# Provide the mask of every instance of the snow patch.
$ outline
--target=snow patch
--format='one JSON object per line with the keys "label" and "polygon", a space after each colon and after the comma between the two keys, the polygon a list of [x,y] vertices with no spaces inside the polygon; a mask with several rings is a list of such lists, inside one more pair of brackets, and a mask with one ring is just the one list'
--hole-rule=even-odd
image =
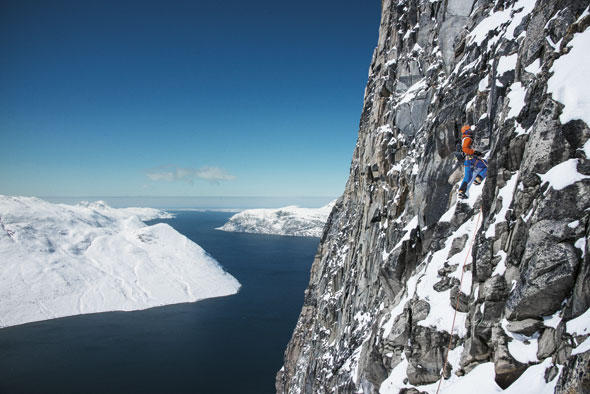
{"label": "snow patch", "polygon": [[486,76],[479,82],[478,87],[478,91],[483,92],[487,90],[489,86],[489,76]]}
{"label": "snow patch", "polygon": [[469,43],[473,43],[477,45],[481,45],[491,32],[495,32],[497,35],[488,41],[488,45],[493,45],[502,37],[509,39],[514,38],[514,33],[516,29],[521,23],[525,16],[531,12],[536,4],[536,0],[518,0],[511,7],[492,13],[481,21],[471,32],[468,36]]}
{"label": "snow patch", "polygon": [[579,220],[574,220],[576,221],[573,221],[569,223],[568,222],[568,227],[574,229],[579,226],[580,223]]}
{"label": "snow patch", "polygon": [[566,322],[566,330],[569,334],[574,335],[583,335],[590,334],[590,308],[586,312],[576,318],[573,319]]}
{"label": "snow patch", "polygon": [[574,243],[574,246],[580,249],[582,253],[582,258],[583,260],[585,256],[586,242],[586,238],[584,237],[580,238]]}
{"label": "snow patch", "polygon": [[520,82],[514,82],[510,87],[510,91],[507,95],[509,102],[509,107],[510,109],[506,117],[506,119],[518,116],[525,104],[526,90]]}
{"label": "snow patch", "polygon": [[510,8],[493,13],[485,18],[468,34],[469,41],[478,45],[479,47],[487,37],[489,33],[499,28],[500,26],[508,21],[510,17]]}
{"label": "snow patch", "polygon": [[406,371],[408,367],[408,362],[403,353],[402,355],[402,361],[396,365],[390,373],[388,377],[382,383],[379,389],[379,394],[398,394],[401,389],[408,386],[402,382],[407,378]]}
{"label": "snow patch", "polygon": [[492,276],[501,275],[503,275],[506,269],[506,264],[505,264],[507,256],[506,252],[502,250],[501,250],[495,255],[501,257],[501,259],[497,264],[492,274]]}
{"label": "snow patch", "polygon": [[498,63],[497,68],[497,72],[500,76],[506,72],[513,70],[516,68],[517,59],[518,55],[517,53],[514,54],[500,57]]}
{"label": "snow patch", "polygon": [[402,95],[400,99],[397,103],[395,107],[396,108],[403,104],[411,103],[419,93],[427,89],[428,87],[425,77],[408,88],[408,90]]}
{"label": "snow patch", "polygon": [[530,73],[535,74],[539,73],[542,69],[541,64],[541,60],[542,59],[538,58],[529,65],[530,66],[525,67],[525,71]]}
{"label": "snow patch", "polygon": [[562,56],[555,60],[550,70],[554,73],[548,81],[548,93],[552,93],[552,98],[560,102],[565,106],[560,116],[561,123],[564,124],[571,120],[579,119],[583,120],[586,124],[590,124],[590,94],[585,83],[579,82],[590,80],[590,42],[590,28],[583,32],[576,34],[569,44],[572,47],[569,53]]}
{"label": "snow patch", "polygon": [[[472,394],[475,387],[478,394],[494,394],[498,393],[509,394],[536,393],[534,394],[553,394],[558,379],[554,378],[551,382],[546,383],[544,378],[545,370],[553,364],[549,357],[541,363],[529,367],[514,383],[503,391],[495,382],[495,373],[494,364],[490,362],[481,364],[476,367],[466,375],[459,377],[453,374],[449,380],[444,380],[441,385],[440,394]],[[438,382],[430,385],[420,386],[416,387],[421,391],[425,391],[432,394],[436,393]],[[560,372],[563,366],[557,365]]]}
{"label": "snow patch", "polygon": [[590,350],[590,337],[588,337],[580,344],[575,348],[572,351],[572,355],[574,355],[586,352],[586,351]]}
{"label": "snow patch", "polygon": [[561,321],[561,317],[559,315],[559,311],[552,315],[543,317],[544,322],[542,323],[547,327],[557,328],[557,327]]}
{"label": "snow patch", "polygon": [[590,176],[584,175],[578,172],[577,169],[578,159],[570,159],[553,167],[544,174],[537,174],[540,176],[543,183],[548,182],[554,190],[560,190],[568,186],[584,179],[589,179]]}
{"label": "snow patch", "polygon": [[[558,380],[559,379],[555,378],[547,384],[544,380],[545,370],[553,365],[551,358],[547,358],[542,363],[531,366],[511,385],[505,390],[500,392],[507,394],[520,394],[524,393],[547,394],[554,394],[555,386]],[[560,373],[563,366],[557,365]],[[483,394],[478,390],[479,394]]]}
{"label": "snow patch", "polygon": [[439,220],[439,222],[449,222],[453,219],[456,209],[456,204],[453,204],[441,217]]}
{"label": "snow patch", "polygon": [[510,332],[507,328],[508,321],[504,318],[501,324],[506,335],[512,339],[508,344],[508,349],[513,358],[521,363],[538,362],[537,355],[539,333],[535,333],[530,337],[520,334]]}

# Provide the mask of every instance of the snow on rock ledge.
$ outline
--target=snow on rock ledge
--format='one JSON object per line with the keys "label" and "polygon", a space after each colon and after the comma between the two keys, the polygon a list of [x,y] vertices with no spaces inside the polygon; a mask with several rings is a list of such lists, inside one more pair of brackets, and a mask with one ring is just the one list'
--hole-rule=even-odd
{"label": "snow on rock ledge", "polygon": [[72,315],[118,310],[129,311],[182,302],[192,302],[206,298],[235,294],[241,285],[200,247],[166,224],[147,225],[140,221],[171,216],[166,212],[149,208],[114,209],[101,202],[75,205],[53,204],[36,198],[0,196],[0,311],[0,327]]}
{"label": "snow on rock ledge", "polygon": [[234,215],[222,226],[216,229],[225,231],[298,236],[320,237],[326,222],[335,203],[334,201],[323,207],[314,209],[312,208],[302,208],[294,206],[290,206],[277,209],[251,209],[243,211]]}

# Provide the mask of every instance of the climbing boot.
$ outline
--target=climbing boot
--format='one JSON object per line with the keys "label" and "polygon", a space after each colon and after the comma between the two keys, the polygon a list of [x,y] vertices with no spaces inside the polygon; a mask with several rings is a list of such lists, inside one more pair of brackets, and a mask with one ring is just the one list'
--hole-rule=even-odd
{"label": "climbing boot", "polygon": [[483,179],[482,177],[478,175],[474,180],[474,184],[476,185],[480,185],[482,183]]}
{"label": "climbing boot", "polygon": [[467,198],[466,191],[467,187],[467,183],[463,181],[458,191],[458,198],[461,199],[465,199]]}

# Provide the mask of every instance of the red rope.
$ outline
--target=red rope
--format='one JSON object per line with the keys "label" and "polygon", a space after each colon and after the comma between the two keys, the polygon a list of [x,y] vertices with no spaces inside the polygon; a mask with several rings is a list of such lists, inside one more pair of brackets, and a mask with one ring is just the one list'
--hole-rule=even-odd
{"label": "red rope", "polygon": [[481,209],[480,209],[477,220],[473,235],[473,237],[463,263],[461,270],[461,275],[459,288],[457,293],[456,300],[455,310],[453,316],[452,324],[450,334],[448,347],[442,371],[441,372],[441,376],[436,392],[438,394],[444,377],[444,372],[446,368],[448,361],[448,356],[451,349],[452,343],[452,334],[454,329],[459,301],[459,297],[461,293],[461,289],[464,275],[466,262],[470,254],[473,244],[475,240],[475,236],[479,226],[479,222],[481,217]]}

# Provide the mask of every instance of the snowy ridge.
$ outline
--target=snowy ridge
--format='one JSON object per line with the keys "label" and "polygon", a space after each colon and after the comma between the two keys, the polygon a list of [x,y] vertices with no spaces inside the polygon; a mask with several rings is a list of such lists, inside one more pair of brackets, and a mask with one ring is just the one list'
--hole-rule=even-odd
{"label": "snowy ridge", "polygon": [[169,219],[175,217],[172,213],[162,210],[153,208],[139,207],[117,208],[113,208],[107,205],[103,200],[93,202],[83,201],[76,205],[84,207],[107,214],[111,216],[137,216],[142,221],[147,221],[157,219]]}
{"label": "snowy ridge", "polygon": [[243,211],[234,215],[222,226],[216,229],[224,231],[297,236],[320,237],[326,222],[335,202],[333,201],[327,205],[317,209],[311,208],[302,208],[295,206],[291,206],[275,209],[251,209]]}
{"label": "snowy ridge", "polygon": [[52,204],[36,198],[0,196],[0,327],[72,315],[118,310],[128,311],[175,303],[192,302],[206,298],[235,294],[241,285],[200,247],[166,224],[147,225],[140,220],[171,217],[167,212],[149,208],[113,209],[103,202],[83,203],[78,205]]}

